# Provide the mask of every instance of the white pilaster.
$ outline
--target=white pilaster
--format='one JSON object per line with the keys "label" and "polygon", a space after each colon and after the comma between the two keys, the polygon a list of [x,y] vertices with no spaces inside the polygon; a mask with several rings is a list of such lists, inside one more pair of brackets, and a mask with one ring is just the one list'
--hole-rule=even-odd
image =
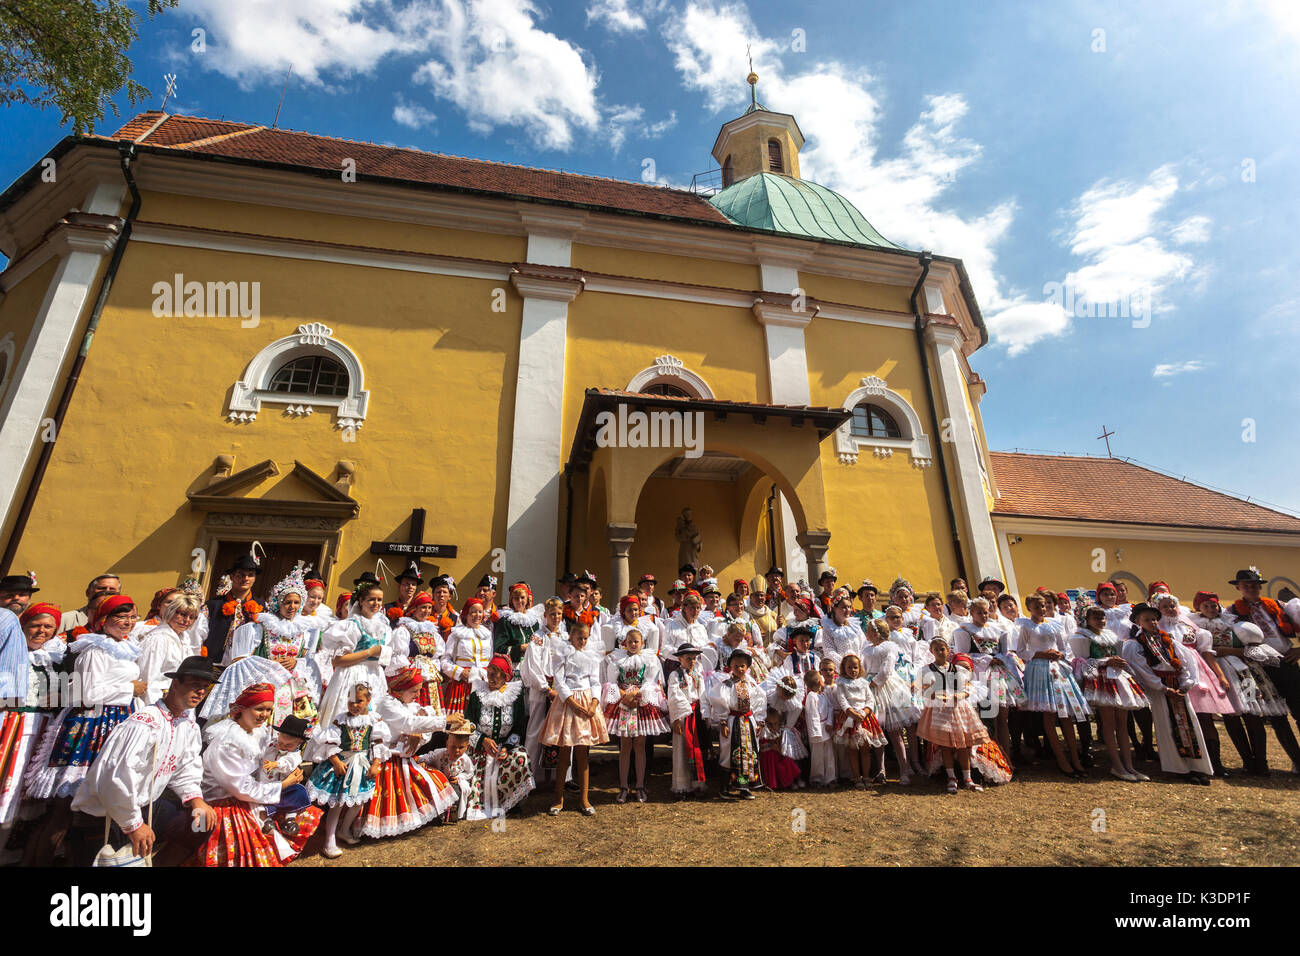
{"label": "white pilaster", "polygon": [[955,487],[952,491],[960,502],[963,524],[963,537],[975,566],[967,568],[968,581],[977,581],[988,575],[999,576],[998,546],[983,489],[979,456],[972,419],[965,401],[966,380],[961,370],[959,354],[961,335],[960,329],[931,323],[926,329],[926,339],[933,351],[940,387],[940,401],[944,415],[948,420],[946,433],[940,436],[941,443],[950,437],[955,459]]}

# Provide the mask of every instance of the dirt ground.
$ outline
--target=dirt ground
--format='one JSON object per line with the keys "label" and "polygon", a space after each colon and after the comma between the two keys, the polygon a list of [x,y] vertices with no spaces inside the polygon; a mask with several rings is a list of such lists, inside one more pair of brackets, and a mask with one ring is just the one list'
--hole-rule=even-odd
{"label": "dirt ground", "polygon": [[[866,791],[760,793],[754,801],[731,803],[716,799],[717,782],[711,780],[709,800],[672,803],[667,772],[650,776],[650,803],[615,805],[617,760],[613,751],[593,754],[592,802],[598,813],[589,819],[576,812],[577,796],[569,793],[564,814],[547,816],[553,794],[536,792],[494,830],[489,822],[430,825],[404,837],[361,843],[333,862],[320,857],[321,836],[316,834],[295,866],[761,865],[1109,865],[1285,866],[1300,861],[1300,777],[1289,772],[1290,763],[1270,735],[1270,779],[1236,773],[1205,788],[1165,778],[1154,764],[1137,764],[1153,780],[1134,785],[1111,778],[1102,752],[1088,782],[1067,782],[1049,761],[1024,770],[1022,779],[979,793],[945,794],[939,781],[914,782],[908,789],[893,783]],[[1225,764],[1231,772],[1240,762],[1224,734]],[[660,770],[668,770],[667,748],[661,748]]]}

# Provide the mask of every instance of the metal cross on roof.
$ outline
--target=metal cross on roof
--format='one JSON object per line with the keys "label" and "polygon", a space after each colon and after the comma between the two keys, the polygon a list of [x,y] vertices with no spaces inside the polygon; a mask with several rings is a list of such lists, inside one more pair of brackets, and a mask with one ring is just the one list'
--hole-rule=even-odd
{"label": "metal cross on roof", "polygon": [[1113,436],[1116,432],[1112,431],[1107,431],[1106,426],[1103,424],[1103,435],[1097,436],[1097,440],[1105,440],[1106,444],[1107,452],[1108,457],[1113,457],[1109,443],[1109,437]]}

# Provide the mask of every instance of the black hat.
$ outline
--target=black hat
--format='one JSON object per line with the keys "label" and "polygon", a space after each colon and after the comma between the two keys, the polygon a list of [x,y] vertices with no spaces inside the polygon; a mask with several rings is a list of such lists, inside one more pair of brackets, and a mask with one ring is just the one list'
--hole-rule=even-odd
{"label": "black hat", "polygon": [[239,571],[257,574],[261,569],[256,559],[250,554],[241,554],[224,573],[229,574]]}
{"label": "black hat", "polygon": [[285,717],[281,723],[272,729],[290,736],[305,740],[308,736],[309,724],[305,719],[292,715]]}
{"label": "black hat", "polygon": [[764,577],[770,577],[775,574],[781,575],[784,579],[785,573],[781,567],[773,565],[765,574]]}
{"label": "black hat", "polygon": [[1145,602],[1133,606],[1130,615],[1130,621],[1136,624],[1141,613],[1145,611],[1149,611],[1157,616],[1157,618],[1161,617],[1161,612],[1154,606]]}
{"label": "black hat", "polygon": [[820,582],[829,578],[833,581],[837,581],[837,576],[835,570],[832,568],[828,568],[822,572],[818,580]]}
{"label": "black hat", "polygon": [[684,654],[701,654],[702,648],[689,642],[682,642],[675,651],[675,655],[679,657]]}
{"label": "black hat", "polygon": [[495,591],[498,586],[498,581],[496,577],[490,574],[484,574],[477,585],[478,588],[488,588]]}
{"label": "black hat", "polygon": [[422,583],[423,579],[417,561],[411,560],[406,569],[397,575],[395,579],[398,582],[408,578],[414,580],[417,584]]}
{"label": "black hat", "polygon": [[860,596],[863,591],[869,591],[874,594],[879,594],[877,587],[868,579],[865,579],[857,589],[856,593]]}
{"label": "black hat", "polygon": [[727,658],[728,663],[737,657],[743,657],[748,661],[752,661],[753,657],[751,653],[742,646],[736,646]]}
{"label": "black hat", "polygon": [[810,621],[806,621],[789,625],[786,632],[787,636],[787,641],[799,635],[804,635],[812,638],[816,633],[817,629]]}
{"label": "black hat", "polygon": [[982,591],[986,585],[995,585],[1000,592],[1006,589],[1004,582],[992,577],[986,577],[978,584],[978,590]]}
{"label": "black hat", "polygon": [[598,585],[595,577],[589,570],[584,570],[581,574],[576,577],[573,583],[578,584],[588,584],[594,588]]}
{"label": "black hat", "polygon": [[1258,570],[1252,567],[1248,569],[1239,570],[1234,579],[1228,583],[1234,585],[1250,582],[1263,583],[1264,581]]}
{"label": "black hat", "polygon": [[693,574],[697,573],[697,568],[693,563],[687,562],[679,567],[678,573],[681,574],[688,571]]}
{"label": "black hat", "polygon": [[354,589],[364,586],[382,586],[382,584],[373,572],[366,571],[353,581]]}
{"label": "black hat", "polygon": [[430,584],[431,590],[441,586],[446,586],[450,590],[454,590],[454,585],[450,576],[445,574],[441,574],[431,579]]}
{"label": "black hat", "polygon": [[572,585],[577,582],[578,577],[573,571],[567,571],[557,582],[568,585]]}
{"label": "black hat", "polygon": [[215,683],[219,679],[220,673],[218,668],[214,667],[209,658],[198,655],[186,657],[175,670],[164,674],[163,676],[172,679],[187,677],[201,677],[211,683]]}
{"label": "black hat", "polygon": [[31,576],[24,574],[9,574],[0,579],[0,590],[9,591],[35,593],[40,590],[35,584]]}

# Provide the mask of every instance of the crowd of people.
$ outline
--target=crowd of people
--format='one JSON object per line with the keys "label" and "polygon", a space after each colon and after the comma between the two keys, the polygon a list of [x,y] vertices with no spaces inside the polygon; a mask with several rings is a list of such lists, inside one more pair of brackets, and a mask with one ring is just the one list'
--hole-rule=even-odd
{"label": "crowd of people", "polygon": [[597,813],[590,799],[590,749],[617,740],[617,804],[645,802],[658,744],[670,758],[673,799],[749,800],[766,789],[909,786],[934,778],[950,794],[1011,783],[1020,767],[1050,760],[1069,780],[1087,779],[1104,749],[1111,777],[1136,785],[1157,771],[1201,786],[1226,775],[1218,726],[1222,725],[1248,774],[1268,775],[1267,727],[1300,773],[1300,749],[1290,720],[1300,714],[1300,599],[1273,601],[1254,567],[1237,572],[1228,599],[1200,590],[1187,605],[1158,580],[1135,605],[1120,580],[1074,596],[1041,587],[1021,600],[993,578],[919,594],[901,577],[882,593],[870,580],[851,590],[828,568],[814,586],[787,582],[781,567],[723,589],[710,568],[684,565],[662,601],[651,573],[606,609],[594,575],[568,573],[545,600],[519,581],[502,593],[490,574],[464,599],[448,575],[426,582],[414,562],[398,577],[391,602],[379,577],[365,572],[330,609],[324,583],[299,566],[267,590],[256,557],[244,555],[227,569],[215,596],[204,602],[196,582],[158,591],[147,605],[128,596],[114,573],[95,577],[76,611],[38,600],[35,575],[11,575],[0,581],[0,839],[10,864],[138,865],[144,860],[214,866],[287,864],[321,828],[324,857],[335,858],[360,841],[509,814],[539,788],[550,791],[548,813]]}

